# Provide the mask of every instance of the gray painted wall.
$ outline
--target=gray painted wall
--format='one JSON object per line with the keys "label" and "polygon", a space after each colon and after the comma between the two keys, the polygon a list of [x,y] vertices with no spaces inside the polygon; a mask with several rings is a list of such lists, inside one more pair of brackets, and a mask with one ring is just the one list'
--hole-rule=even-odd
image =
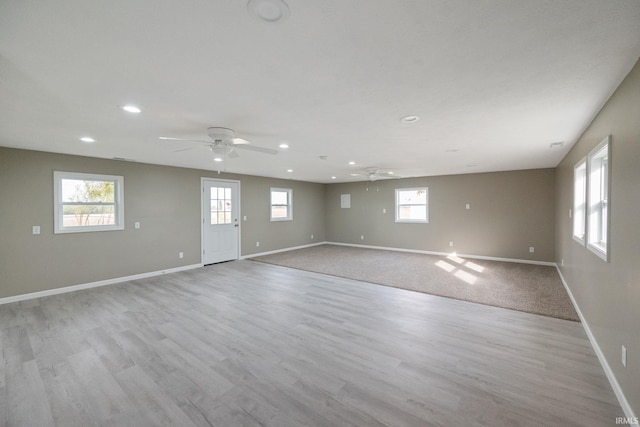
{"label": "gray painted wall", "polygon": [[[247,222],[242,222],[242,254],[247,255],[325,241],[325,222],[324,209],[325,185],[297,181],[279,180],[245,175],[242,179],[242,203],[243,215],[247,215]],[[293,201],[293,221],[270,221],[270,187],[291,188]],[[256,247],[256,242],[260,242],[260,246]]]}
{"label": "gray painted wall", "polygon": [[[557,202],[556,259],[559,264],[564,260],[564,266],[561,270],[591,330],[636,415],[640,412],[640,291],[640,64],[639,61],[557,168]],[[605,262],[572,239],[572,225],[569,213],[573,198],[573,166],[608,135],[612,136],[611,172],[610,213],[610,262]],[[626,369],[621,364],[621,345],[628,349],[628,361]]]}
{"label": "gray painted wall", "polygon": [[[241,223],[241,239],[242,255],[311,243],[310,235],[314,234],[315,241],[324,241],[324,185],[294,181],[225,174],[207,171],[13,149],[0,147],[0,298],[73,285],[87,283],[200,263],[200,204],[200,177],[236,179],[241,181],[241,207],[248,220]],[[125,210],[125,231],[53,234],[53,174],[55,170],[124,176]],[[294,218],[289,222],[270,222],[268,206],[270,186],[293,188]],[[35,225],[41,226],[41,235],[31,235],[31,229]],[[135,230],[133,226],[135,221],[141,221],[141,229]],[[180,251],[185,253],[183,259],[177,258]],[[261,246],[256,248],[255,241],[261,241]]]}
{"label": "gray painted wall", "polygon": [[[554,189],[555,171],[551,169],[533,170],[442,176],[329,185],[326,198],[327,240],[336,242],[442,252],[456,252],[464,254],[554,262]],[[395,188],[429,187],[429,224],[395,223]],[[340,206],[340,194],[351,194],[351,208],[343,210]],[[529,246],[535,247],[535,253],[529,253]],[[454,241],[454,247],[449,246],[450,241]],[[466,204],[470,204],[470,209],[466,210]]]}

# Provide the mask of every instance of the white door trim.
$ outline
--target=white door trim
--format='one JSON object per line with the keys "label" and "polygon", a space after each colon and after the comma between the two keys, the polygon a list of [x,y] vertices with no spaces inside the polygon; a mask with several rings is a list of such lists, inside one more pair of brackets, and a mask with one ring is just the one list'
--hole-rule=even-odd
{"label": "white door trim", "polygon": [[220,179],[208,177],[201,177],[200,194],[200,204],[201,202],[200,210],[201,216],[200,220],[201,230],[201,248],[200,252],[201,256],[201,262],[204,266],[204,249],[205,251],[204,223],[205,219],[203,214],[204,210],[204,187],[205,181],[232,183],[237,184],[238,188],[238,201],[237,199],[238,213],[238,240],[237,245],[238,251],[235,259],[240,259],[241,251],[241,233],[242,227],[241,204],[241,180]]}

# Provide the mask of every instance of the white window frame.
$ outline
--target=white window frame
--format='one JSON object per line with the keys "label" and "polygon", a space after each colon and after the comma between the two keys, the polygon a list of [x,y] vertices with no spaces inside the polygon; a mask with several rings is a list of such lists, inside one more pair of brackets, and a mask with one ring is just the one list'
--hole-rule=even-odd
{"label": "white window frame", "polygon": [[586,242],[586,227],[587,205],[587,161],[585,156],[574,167],[574,198],[572,215],[573,225],[573,239],[584,246]]}
{"label": "white window frame", "polygon": [[[124,230],[124,177],[111,175],[54,171],[54,234],[71,233]],[[96,225],[65,227],[63,223],[64,217],[63,212],[64,206],[69,204],[62,201],[62,181],[66,179],[94,181],[105,181],[114,182],[114,203],[107,203],[114,206],[115,225]],[[95,205],[101,203],[91,202],[86,205]],[[81,201],[75,204],[83,204]]]}
{"label": "white window frame", "polygon": [[610,242],[610,202],[609,198],[610,194],[611,170],[610,164],[611,158],[611,151],[610,136],[607,136],[604,140],[595,147],[587,156],[587,172],[588,176],[587,189],[587,248],[603,260],[608,261],[608,257]]}
{"label": "white window frame", "polygon": [[[412,188],[395,188],[395,223],[429,223],[429,187],[416,187]],[[419,190],[425,190],[425,203],[413,204],[399,204],[399,193],[406,191],[416,191]],[[399,218],[399,212],[401,206],[425,206],[425,219],[403,219]]]}
{"label": "white window frame", "polygon": [[[269,205],[270,219],[272,221],[291,221],[293,218],[293,205],[292,196],[293,190],[289,188],[283,188],[271,187],[270,190],[270,207]],[[277,204],[273,203],[273,192],[282,192],[287,193],[287,205]],[[287,206],[287,217],[273,217],[273,206]]]}

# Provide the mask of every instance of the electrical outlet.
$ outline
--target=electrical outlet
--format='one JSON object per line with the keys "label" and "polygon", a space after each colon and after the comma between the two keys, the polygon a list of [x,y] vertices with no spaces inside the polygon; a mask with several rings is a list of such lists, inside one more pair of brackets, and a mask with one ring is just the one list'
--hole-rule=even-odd
{"label": "electrical outlet", "polygon": [[39,235],[41,231],[40,226],[33,226],[32,229],[32,234],[35,235]]}
{"label": "electrical outlet", "polygon": [[310,234],[312,235],[310,236],[313,241],[314,238],[314,234]]}
{"label": "electrical outlet", "polygon": [[258,240],[256,243],[256,247],[259,247],[260,246],[260,242]]}
{"label": "electrical outlet", "polygon": [[535,251],[535,249],[532,245],[530,248],[529,246],[529,251],[530,253],[534,253]]}
{"label": "electrical outlet", "polygon": [[383,208],[382,213],[385,214],[386,214],[386,208]]}
{"label": "electrical outlet", "polygon": [[627,350],[625,346],[623,345],[622,346],[621,358],[622,364],[626,369],[627,365]]}
{"label": "electrical outlet", "polygon": [[182,259],[184,258],[184,254],[183,252],[179,252],[178,256],[181,260]]}
{"label": "electrical outlet", "polygon": [[454,242],[452,241],[449,242],[449,247],[453,247],[454,246]]}
{"label": "electrical outlet", "polygon": [[470,210],[470,204],[467,203],[465,206],[466,209],[469,210]]}
{"label": "electrical outlet", "polygon": [[360,236],[361,240],[364,240],[364,235],[362,235]]}
{"label": "electrical outlet", "polygon": [[561,261],[561,267],[564,267],[564,258],[562,258]]}
{"label": "electrical outlet", "polygon": [[141,225],[140,226],[140,222],[136,221],[134,224],[134,228],[136,229],[140,229]]}
{"label": "electrical outlet", "polygon": [[243,217],[243,221],[247,221],[247,217],[245,214]]}

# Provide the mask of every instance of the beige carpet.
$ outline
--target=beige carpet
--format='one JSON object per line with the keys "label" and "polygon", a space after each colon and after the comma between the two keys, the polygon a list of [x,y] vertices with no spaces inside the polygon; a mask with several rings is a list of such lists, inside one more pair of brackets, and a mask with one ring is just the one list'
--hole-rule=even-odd
{"label": "beige carpet", "polygon": [[321,245],[308,248],[252,258],[257,261],[363,281],[457,299],[575,321],[580,321],[565,290],[555,267],[526,264],[429,255],[333,245]]}

